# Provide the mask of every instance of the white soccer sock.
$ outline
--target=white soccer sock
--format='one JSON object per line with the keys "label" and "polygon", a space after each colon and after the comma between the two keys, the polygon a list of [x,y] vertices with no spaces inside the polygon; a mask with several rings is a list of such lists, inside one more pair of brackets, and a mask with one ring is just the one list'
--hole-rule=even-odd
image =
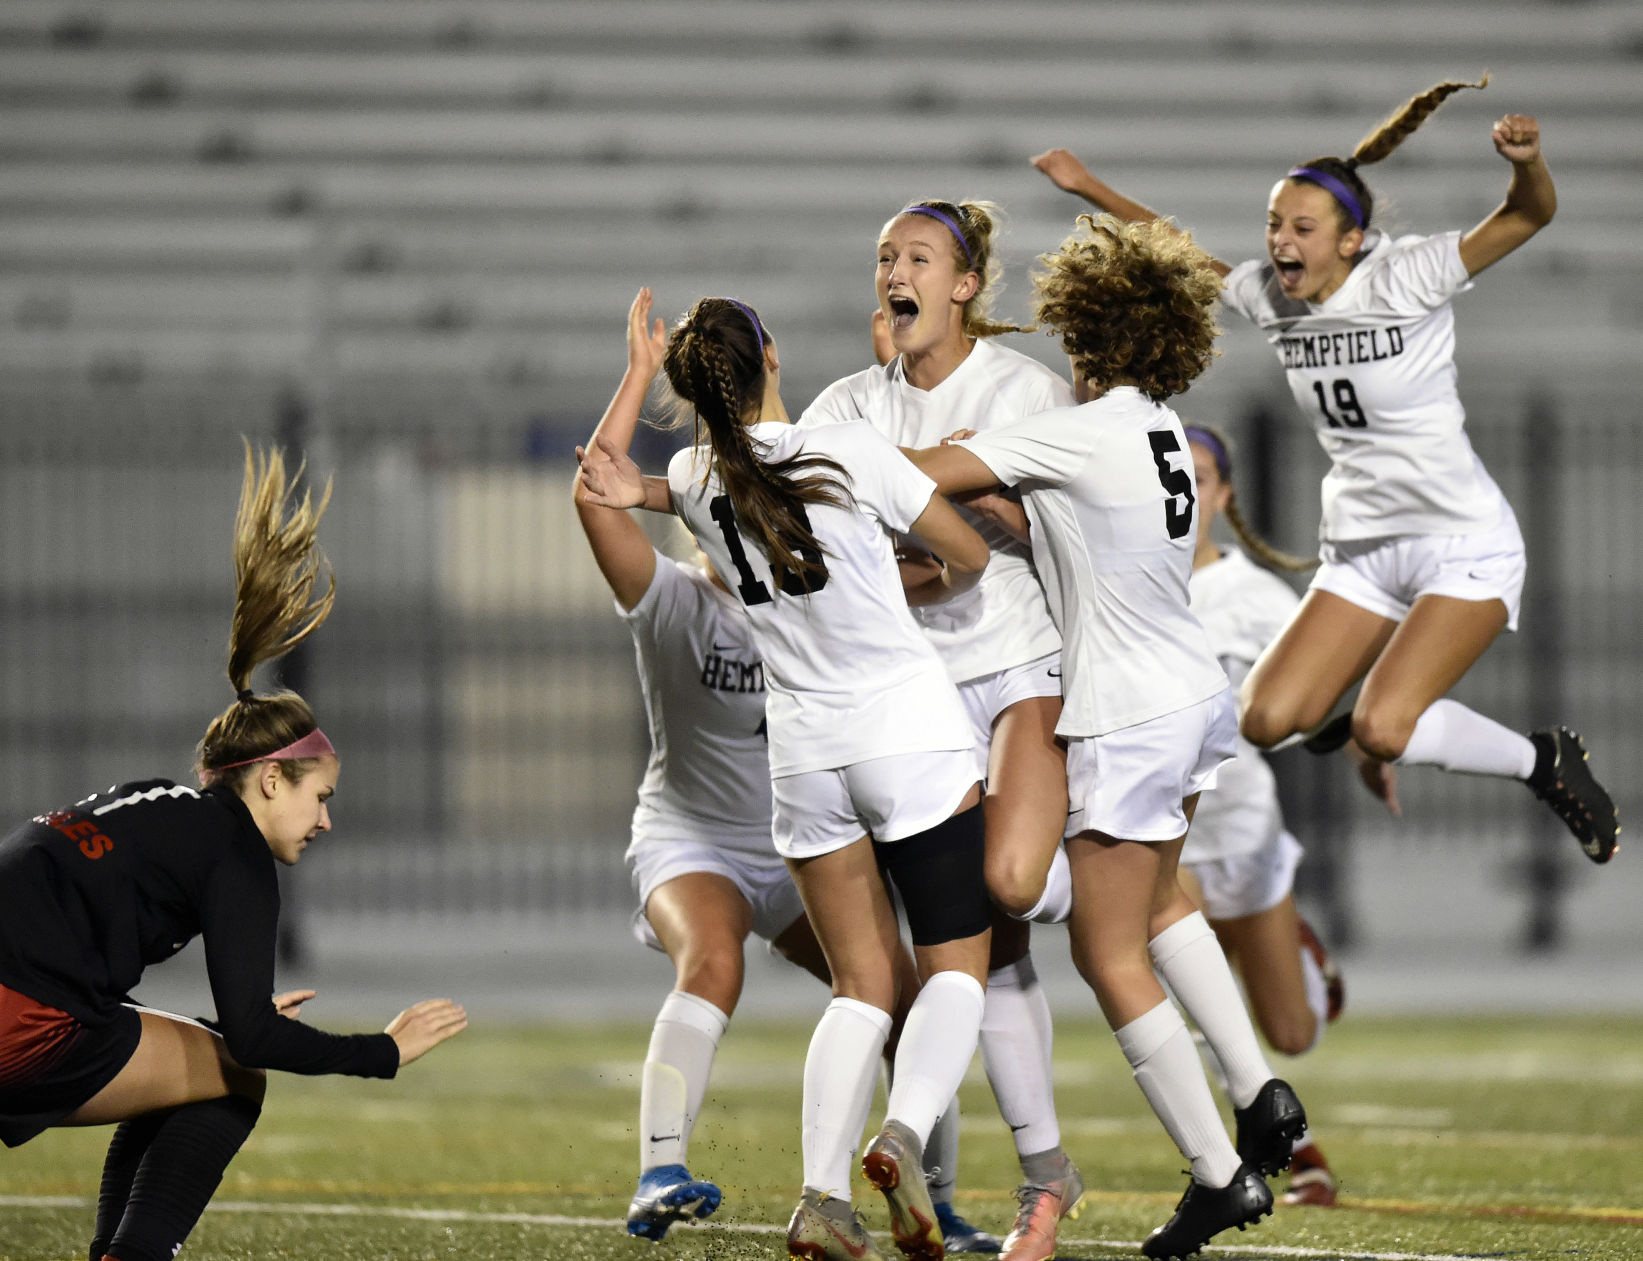
{"label": "white soccer sock", "polygon": [[1053,1093],[1052,1068],[1053,1027],[1047,999],[1030,955],[989,973],[979,1041],[982,1059],[1002,1117],[1010,1128],[1019,1157],[1058,1148],[1061,1140]]}
{"label": "white soccer sock", "polygon": [[1190,1034],[1180,1013],[1168,999],[1115,1032],[1116,1038],[1142,1092],[1179,1150],[1191,1161],[1193,1178],[1209,1187],[1227,1186],[1242,1164],[1221,1121]]}
{"label": "white soccer sock", "polygon": [[871,1104],[878,1064],[893,1021],[888,1013],[857,1000],[837,996],[832,1000],[818,1022],[810,1042],[804,1066],[801,1139],[804,1187],[849,1201],[852,1166]]}
{"label": "white soccer sock", "polygon": [[730,1018],[711,1002],[676,989],[668,994],[655,1020],[642,1074],[639,1120],[640,1128],[641,1172],[662,1165],[685,1164],[690,1135],[702,1104],[718,1045]]}
{"label": "white soccer sock", "polygon": [[1316,1046],[1323,1036],[1328,1020],[1329,1001],[1328,983],[1317,961],[1309,950],[1302,946],[1299,951],[1306,1001],[1315,1018],[1315,1035],[1307,1050]]}
{"label": "white soccer sock", "polygon": [[1072,882],[1068,857],[1063,847],[1058,846],[1053,856],[1051,865],[1047,873],[1044,891],[1031,909],[1019,915],[1011,914],[1013,919],[1042,923],[1065,923],[1070,916],[1072,904]]}
{"label": "white soccer sock", "polygon": [[1273,1073],[1261,1050],[1253,1024],[1219,942],[1201,913],[1195,911],[1156,935],[1147,945],[1154,965],[1189,1016],[1200,1028],[1226,1074],[1229,1095],[1235,1107],[1247,1107]]}
{"label": "white soccer sock", "polygon": [[1434,702],[1419,717],[1402,755],[1394,761],[1399,765],[1431,765],[1452,772],[1527,780],[1535,765],[1536,751],[1532,740],[1455,701],[1442,698]]}
{"label": "white soccer sock", "polygon": [[984,1007],[983,984],[965,973],[949,970],[936,973],[925,981],[907,1016],[898,1043],[886,1119],[899,1121],[917,1136],[921,1144],[927,1141],[938,1113],[950,1105],[975,1053]]}

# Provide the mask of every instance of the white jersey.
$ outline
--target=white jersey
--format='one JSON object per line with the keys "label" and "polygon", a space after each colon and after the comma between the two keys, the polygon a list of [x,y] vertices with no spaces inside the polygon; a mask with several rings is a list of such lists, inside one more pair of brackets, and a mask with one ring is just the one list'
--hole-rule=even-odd
{"label": "white jersey", "polygon": [[1421,534],[1472,533],[1490,528],[1500,519],[1504,499],[1463,433],[1464,412],[1457,394],[1452,297],[1471,286],[1458,249],[1458,231],[1431,237],[1407,236],[1393,241],[1375,232],[1341,288],[1320,304],[1285,298],[1269,260],[1252,260],[1236,266],[1226,278],[1223,301],[1269,334],[1300,410],[1312,419],[1332,466],[1323,483],[1320,538],[1329,541]]}
{"label": "white jersey", "polygon": [[[1266,646],[1279,634],[1299,602],[1297,595],[1280,577],[1252,563],[1242,551],[1231,547],[1217,561],[1193,570],[1189,582],[1191,607],[1206,631],[1211,647],[1234,685],[1240,683]],[[1275,841],[1283,826],[1274,775],[1261,751],[1239,734],[1235,759],[1221,767],[1217,785],[1201,795],[1180,860],[1186,864],[1216,861],[1257,851]]]}
{"label": "white jersey", "polygon": [[[802,426],[864,419],[897,446],[913,448],[934,446],[960,427],[986,432],[1030,415],[1074,403],[1071,388],[1057,373],[1030,357],[984,338],[977,340],[967,358],[942,382],[927,392],[907,382],[900,358],[839,380],[822,392],[799,419]],[[992,548],[992,559],[977,587],[947,603],[912,610],[934,643],[955,682],[964,682],[1033,661],[1056,651],[1060,641],[1031,561],[1031,548],[986,519],[958,508]]]}
{"label": "white jersey", "polygon": [[1057,732],[1068,739],[1102,735],[1198,704],[1225,689],[1228,682],[1188,604],[1188,579],[1197,536],[1196,490],[1187,443],[1175,413],[1128,386],[1085,404],[1050,411],[962,442],[1006,484],[1019,487],[1030,523],[1033,555],[1063,640],[1064,705]]}
{"label": "white jersey", "polygon": [[683,834],[734,849],[773,854],[768,756],[764,729],[765,677],[747,618],[735,600],[694,567],[673,561],[657,552],[652,583],[631,611],[617,610],[633,634],[651,741],[650,759],[640,789],[634,829],[657,834]]}
{"label": "white jersey", "polygon": [[936,485],[869,425],[858,423],[809,428],[767,422],[751,426],[750,435],[762,457],[772,462],[810,453],[830,457],[846,470],[854,507],[805,506],[812,531],[825,547],[826,584],[811,593],[785,591],[774,581],[768,560],[740,529],[716,476],[703,483],[711,458],[707,447],[688,448],[674,455],[668,470],[674,507],[745,607],[765,666],[771,776],[838,768],[893,754],[970,748],[971,733],[954,685],[908,610],[889,530],[906,531],[928,506]]}

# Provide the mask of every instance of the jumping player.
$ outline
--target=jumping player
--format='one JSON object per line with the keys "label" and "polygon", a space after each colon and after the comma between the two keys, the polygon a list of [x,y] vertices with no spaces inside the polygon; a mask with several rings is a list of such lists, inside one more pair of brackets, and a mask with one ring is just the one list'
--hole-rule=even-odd
{"label": "jumping player", "polygon": [[[1224,955],[1177,882],[1177,862],[1197,797],[1236,750],[1233,693],[1188,605],[1187,586],[1197,527],[1196,493],[1181,425],[1162,400],[1187,388],[1212,357],[1217,279],[1206,256],[1173,228],[1085,218],[1035,278],[1038,322],[1058,332],[1072,363],[1079,404],[913,454],[947,494],[1012,485],[1021,491],[1033,552],[1063,638],[1064,705],[1057,731],[1067,742],[1073,952],[1149,1102],[1193,1170],[1175,1215],[1144,1242],[1143,1251],[1153,1257],[1188,1256],[1216,1233],[1269,1214],[1273,1202],[1261,1170],[1282,1167],[1306,1118],[1292,1091],[1267,1070]],[[1238,1108],[1237,1147],[1224,1131],[1187,1026],[1160,983],[1155,966],[1218,1049]]]}
{"label": "jumping player", "polygon": [[[1271,1046],[1289,1056],[1309,1051],[1341,1011],[1345,985],[1319,939],[1297,912],[1292,890],[1302,846],[1284,826],[1272,771],[1259,751],[1240,737],[1236,759],[1221,768],[1216,789],[1201,798],[1181,855],[1182,879],[1243,981],[1256,1024]],[[1231,453],[1225,437],[1210,428],[1189,424],[1184,429],[1193,461],[1200,517],[1189,588],[1192,611],[1204,627],[1213,650],[1235,688],[1296,608],[1297,596],[1271,569],[1299,572],[1315,565],[1276,550],[1250,528],[1238,509],[1233,489]],[[1296,1138],[1285,1203],[1327,1206],[1335,1203],[1335,1182],[1327,1160],[1309,1134]],[[1223,517],[1245,549],[1223,548],[1212,538],[1211,526]]]}
{"label": "jumping player", "polygon": [[[744,944],[750,933],[767,940],[772,950],[827,983],[827,966],[789,872],[772,841],[763,669],[744,608],[699,552],[699,564],[678,564],[660,553],[629,513],[589,503],[578,475],[573,498],[590,547],[635,643],[651,738],[651,753],[639,794],[626,861],[638,900],[633,929],[642,943],[668,953],[677,977],[654,1022],[640,1088],[640,1178],[626,1217],[628,1233],[659,1242],[674,1222],[709,1216],[722,1202],[718,1185],[692,1176],[686,1163],[691,1134],[705,1097],[717,1048],[739,1001],[744,977]],[[641,288],[630,309],[627,328],[628,370],[593,436],[624,453],[629,450],[645,396],[663,362],[667,340],[660,318],[651,325],[652,291]],[[903,1017],[919,986],[906,950],[898,952],[898,1017]]]}
{"label": "jumping player", "polygon": [[[1322,157],[1292,167],[1273,189],[1268,204],[1265,259],[1215,267],[1225,278],[1224,301],[1270,334],[1298,405],[1311,418],[1332,466],[1323,483],[1322,565],[1294,616],[1243,683],[1242,730],[1255,744],[1270,748],[1310,731],[1309,749],[1327,752],[1353,739],[1375,764],[1431,765],[1455,772],[1520,779],[1563,820],[1592,861],[1607,862],[1615,851],[1619,827],[1615,804],[1592,774],[1581,738],[1564,726],[1520,735],[1446,696],[1499,633],[1516,626],[1524,572],[1524,546],[1515,516],[1468,443],[1456,384],[1452,300],[1476,275],[1529,240],[1554,217],[1556,198],[1534,117],[1509,113],[1494,124],[1490,140],[1512,169],[1505,200],[1468,231],[1391,239],[1371,227],[1375,202],[1358,169],[1389,156],[1449,95],[1476,84],[1445,82],[1413,97],[1359,143],[1350,158]],[[1111,190],[1062,149],[1032,159],[1054,182],[1124,220],[1153,220],[1155,213]],[[1351,713],[1327,722],[1338,701],[1362,679]]]}
{"label": "jumping player", "polygon": [[[879,1255],[849,1202],[850,1165],[870,1105],[876,1064],[891,1026],[900,928],[880,871],[881,862],[906,906],[922,985],[900,1036],[886,1121],[863,1158],[864,1174],[886,1195],[896,1244],[911,1258],[940,1258],[944,1248],[920,1162],[934,1120],[951,1102],[974,1050],[981,1019],[989,937],[979,786],[957,693],[907,610],[907,602],[946,598],[974,586],[988,560],[986,544],[891,445],[863,423],[802,430],[790,425],[780,398],[778,351],[750,306],[727,299],[701,299],[672,332],[663,362],[668,379],[707,442],[678,452],[669,466],[669,499],[747,611],[765,669],[776,848],[787,859],[829,966],[835,997],[819,1022],[806,1059],[803,1120],[804,1188],[787,1233],[789,1255],[805,1259]],[[646,488],[633,463],[603,439],[581,456],[588,500],[612,507],[639,506]],[[908,532],[946,562],[940,575],[904,595],[889,530]]]}
{"label": "jumping player", "polygon": [[[1029,953],[1029,919],[1065,921],[1070,907],[1070,882],[1060,841],[1066,818],[1065,751],[1054,735],[1061,708],[1060,641],[1027,547],[987,514],[967,514],[993,553],[980,586],[970,596],[914,612],[964,699],[986,788],[987,882],[996,907],[981,1052],[1002,1115],[1010,1128],[1022,1171],[1015,1222],[1003,1246],[1003,1261],[1040,1261],[1053,1255],[1059,1219],[1075,1214],[1083,1190],[1078,1171],[1062,1149],[1051,1079],[1052,1028],[1049,1007]],[[800,418],[800,426],[865,420],[898,446],[933,446],[957,427],[982,432],[1074,401],[1066,381],[1041,363],[999,343],[994,335],[1018,330],[987,315],[997,284],[998,207],[986,202],[914,201],[886,222],[877,241],[875,351],[881,365],[839,380],[822,392]],[[995,1248],[992,1238],[961,1221],[949,1206],[956,1149],[937,1161],[949,1174],[933,1191],[951,1252]],[[912,558],[933,563],[916,547]]]}
{"label": "jumping player", "polygon": [[[256,665],[285,655],[325,621],[335,590],[314,542],[319,509],[305,496],[288,517],[285,469],[277,451],[258,464],[248,446],[234,544],[238,588],[230,637],[228,675],[238,697],[208,728],[198,748],[199,789],[158,778],[118,785],[37,817],[0,843],[0,1138],[14,1147],[52,1126],[116,1125],[105,1159],[89,1257],[103,1261],[172,1261],[261,1113],[267,1069],[387,1078],[466,1026],[464,1010],[445,999],[422,1001],[398,1015],[383,1034],[343,1036],[322,1032],[295,1019],[312,990],[272,996],[279,903],[275,863],[294,865],[312,841],[332,827],[327,804],[336,787],[340,762],[305,700],[292,691],[256,694],[248,684]],[[133,1005],[126,997],[147,965],[172,956],[196,935],[203,938],[217,1027]]]}

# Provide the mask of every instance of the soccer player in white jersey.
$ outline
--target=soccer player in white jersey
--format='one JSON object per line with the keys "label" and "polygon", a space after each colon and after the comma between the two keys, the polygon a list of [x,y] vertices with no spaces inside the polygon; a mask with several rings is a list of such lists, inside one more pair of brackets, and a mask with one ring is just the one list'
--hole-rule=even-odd
{"label": "soccer player in white jersey", "polygon": [[[892,1025],[900,931],[879,864],[902,896],[922,983],[899,1038],[886,1121],[861,1160],[866,1178],[886,1195],[896,1244],[911,1258],[940,1258],[944,1249],[920,1161],[936,1117],[950,1105],[974,1051],[981,1021],[989,939],[980,786],[962,705],[938,658],[912,619],[907,603],[946,598],[974,587],[988,561],[987,545],[888,441],[862,423],[799,430],[790,424],[780,397],[778,352],[751,308],[730,299],[699,300],[668,338],[663,370],[706,442],[679,452],[669,464],[668,498],[745,608],[765,670],[775,842],[793,874],[830,969],[835,997],[818,1024],[806,1061],[802,1139],[805,1183],[787,1235],[790,1256],[817,1259],[879,1255],[849,1202],[850,1166],[870,1106],[879,1055]],[[603,439],[582,460],[588,499],[626,508],[645,502],[646,488],[634,464]],[[946,563],[923,587],[904,593],[890,531],[908,532]]]}
{"label": "soccer player in white jersey", "polygon": [[[1240,736],[1236,758],[1221,769],[1215,789],[1201,797],[1181,857],[1182,881],[1242,978],[1256,1024],[1272,1048],[1291,1056],[1309,1051],[1340,1012],[1345,993],[1339,974],[1318,937],[1298,914],[1293,897],[1294,875],[1302,854],[1301,845],[1284,825],[1273,772],[1258,749]],[[1317,564],[1279,552],[1252,530],[1238,509],[1233,488],[1231,454],[1226,438],[1213,429],[1188,423],[1184,428],[1194,467],[1200,517],[1189,587],[1190,604],[1234,688],[1291,616],[1299,600],[1291,587],[1270,570],[1304,571]],[[1285,1203],[1330,1206],[1336,1202],[1335,1180],[1325,1157],[1309,1133],[1295,1139]],[[1223,517],[1245,550],[1220,545],[1211,535],[1215,519]]]}
{"label": "soccer player in white jersey", "polygon": [[[712,568],[677,563],[661,554],[629,513],[589,503],[578,476],[574,497],[579,518],[597,563],[634,638],[652,745],[625,858],[638,900],[633,929],[640,942],[668,953],[677,977],[653,1024],[640,1090],[640,1178],[626,1219],[629,1234],[659,1242],[674,1222],[707,1217],[719,1207],[722,1192],[715,1183],[692,1176],[686,1163],[690,1137],[706,1094],[716,1050],[739,1001],[744,975],[743,946],[750,932],[766,940],[774,951],[827,983],[829,972],[793,881],[772,840],[763,669],[744,610]],[[629,449],[647,390],[661,366],[666,343],[660,319],[651,325],[652,292],[642,288],[630,308],[627,327],[628,369],[594,435],[625,453]],[[898,958],[901,1019],[918,986],[911,959],[903,950]]]}
{"label": "soccer player in white jersey", "polygon": [[[1061,707],[1060,641],[1026,545],[983,514],[969,519],[988,542],[993,556],[977,590],[961,599],[913,611],[965,701],[985,782],[987,881],[996,906],[981,1053],[1004,1120],[1009,1125],[1023,1175],[1015,1222],[1003,1244],[1003,1261],[1040,1261],[1053,1255],[1058,1221],[1076,1213],[1083,1183],[1062,1147],[1051,1076],[1052,1028],[1049,1007],[1029,953],[1029,919],[1066,920],[1071,887],[1060,843],[1066,817],[1065,754],[1054,733]],[[898,446],[931,447],[956,428],[982,431],[1073,402],[1070,386],[1051,368],[993,339],[1015,328],[987,318],[998,267],[994,257],[1001,216],[990,202],[915,201],[886,222],[877,241],[875,347],[882,364],[834,382],[802,414],[800,426],[865,420]],[[949,1127],[954,1146],[933,1162],[945,1171],[932,1191],[950,1251],[998,1250],[997,1242],[960,1219],[950,1206],[958,1127]]]}
{"label": "soccer player in white jersey", "polygon": [[[1068,851],[1073,877],[1072,951],[1150,1104],[1192,1168],[1188,1187],[1171,1219],[1143,1243],[1148,1257],[1186,1257],[1221,1230],[1254,1222],[1271,1211],[1272,1197],[1261,1172],[1283,1167],[1306,1118],[1292,1091],[1268,1070],[1225,956],[1179,884],[1176,867],[1197,796],[1235,752],[1236,716],[1232,690],[1187,602],[1197,523],[1195,484],[1180,422],[1162,401],[1186,388],[1212,357],[1218,278],[1205,255],[1172,227],[1084,218],[1035,279],[1038,322],[1060,333],[1081,403],[913,454],[948,494],[1011,485],[1020,491],[1036,563],[1062,636],[1064,704],[1057,731],[1068,743]],[[1237,1146],[1223,1128],[1186,1023],[1159,982],[1160,973],[1217,1050],[1238,1112]]]}
{"label": "soccer player in white jersey", "polygon": [[[1445,82],[1413,97],[1358,144],[1350,158],[1322,157],[1292,168],[1273,189],[1267,206],[1267,258],[1217,268],[1225,278],[1225,302],[1269,333],[1301,410],[1312,418],[1332,466],[1323,484],[1322,565],[1294,617],[1243,685],[1242,728],[1255,744],[1270,748],[1308,731],[1313,751],[1328,751],[1351,739],[1378,764],[1434,765],[1448,771],[1520,779],[1558,814],[1592,860],[1605,863],[1614,853],[1619,826],[1615,804],[1591,772],[1580,736],[1563,726],[1521,735],[1445,696],[1503,629],[1515,629],[1524,574],[1524,547],[1516,518],[1463,433],[1464,413],[1456,390],[1452,300],[1478,273],[1521,246],[1552,219],[1556,192],[1541,152],[1538,122],[1528,115],[1506,114],[1491,129],[1493,147],[1512,167],[1502,204],[1469,231],[1391,239],[1371,228],[1373,199],[1357,168],[1384,159],[1454,91],[1478,85]],[[1111,190],[1062,149],[1032,159],[1054,182],[1123,219],[1151,220],[1155,213]],[[1363,680],[1351,713],[1327,721],[1338,700]]]}

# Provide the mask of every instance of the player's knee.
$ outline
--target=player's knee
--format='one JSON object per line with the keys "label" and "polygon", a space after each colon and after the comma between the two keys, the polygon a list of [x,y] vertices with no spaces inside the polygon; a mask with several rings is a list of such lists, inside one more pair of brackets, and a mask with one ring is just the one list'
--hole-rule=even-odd
{"label": "player's knee", "polygon": [[1286,1056],[1298,1056],[1310,1050],[1317,1038],[1318,1024],[1316,1017],[1308,1010],[1273,1018],[1263,1022],[1262,1032],[1274,1050]]}
{"label": "player's knee", "polygon": [[1041,864],[1024,854],[988,852],[985,865],[986,884],[990,896],[1007,915],[1022,916],[1032,910],[1044,893],[1046,873]]}
{"label": "player's knee", "polygon": [[1392,761],[1402,755],[1413,733],[1416,717],[1391,712],[1383,707],[1354,710],[1352,721],[1352,736],[1361,749],[1371,757],[1383,761]]}
{"label": "player's knee", "polygon": [[690,952],[680,959],[676,967],[676,988],[706,1000],[728,1013],[734,1011],[743,984],[743,958],[740,951],[708,950]]}

